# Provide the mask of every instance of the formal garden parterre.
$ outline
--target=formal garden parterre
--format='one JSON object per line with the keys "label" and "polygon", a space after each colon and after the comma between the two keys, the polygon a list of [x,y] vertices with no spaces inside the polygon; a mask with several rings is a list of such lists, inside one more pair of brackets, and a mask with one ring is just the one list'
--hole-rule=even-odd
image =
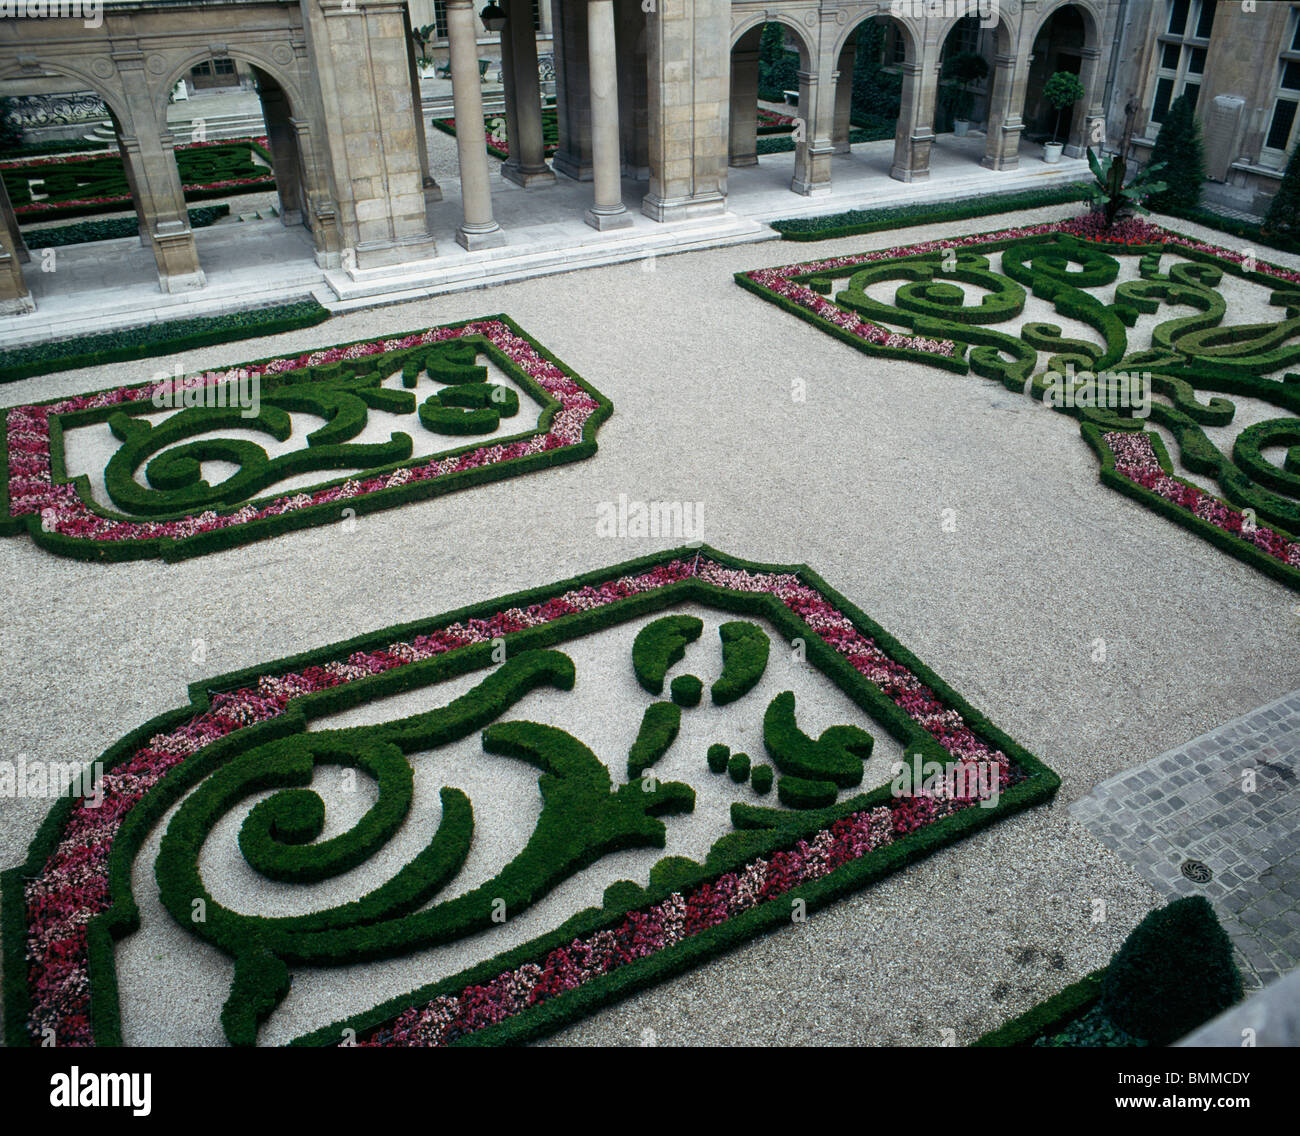
{"label": "formal garden parterre", "polygon": [[[1300,584],[1300,388],[1300,343],[1290,341],[1300,327],[1300,274],[1133,217],[1108,228],[1097,213],[1077,218],[739,273],[737,283],[871,356],[915,361],[961,374],[974,373],[1080,419],[1081,434],[1100,459],[1102,481],[1295,589]],[[1229,285],[1261,287],[1268,299],[1264,321],[1229,323],[1241,295],[1227,296]],[[1168,448],[1146,416],[1175,440],[1183,467],[1216,483],[1222,497],[1175,473]],[[1026,306],[1036,301],[1088,334],[1077,339],[1056,323],[1026,318]],[[1146,406],[1120,397],[1117,381],[1145,384]],[[1244,423],[1225,452],[1205,431]],[[1270,415],[1243,422],[1237,411],[1253,406]],[[1174,316],[1138,330],[1142,316]]]}
{"label": "formal garden parterre", "polygon": [[[526,911],[559,885],[623,848],[664,848],[666,826],[694,809],[698,789],[717,776],[714,750],[684,755],[691,782],[657,778],[682,716],[702,713],[674,702],[654,702],[627,758],[592,752],[576,732],[507,716],[531,692],[563,700],[579,676],[565,646],[626,626],[637,628],[626,672],[648,696],[699,640],[702,624],[690,607],[726,613],[716,640],[697,660],[711,668],[710,702],[762,719],[767,764],[727,759],[730,822],[701,861],[671,855],[654,864],[647,883],[624,880],[605,887],[603,903],[432,984],[303,1035],[298,1043],[393,1046],[497,1043],[532,1038],[712,956],[1055,794],[1057,775],[993,725],[896,640],[808,568],[749,564],[706,547],[689,546],[191,686],[191,703],[132,730],[102,756],[101,798],[67,798],[55,805],[32,844],[28,860],[4,880],[5,1015],[9,1044],[116,1045],[124,1039],[113,944],[140,928],[140,910],[132,894],[132,863],[150,833],[171,812],[152,872],[172,920],[234,961],[221,1024],[228,1040],[249,1045],[291,989],[295,967],[328,968],[404,955],[427,946],[504,933],[500,912]],[[290,886],[331,879],[369,861],[403,823],[411,805],[412,766],[479,730],[482,752],[540,770],[541,810],[525,847],[490,880],[429,905],[459,875],[475,833],[476,806],[454,783],[476,760],[464,748],[442,782],[440,816],[421,852],[358,900],[303,915],[258,916],[219,903],[198,863],[211,864],[213,829],[227,813],[241,814],[237,853],[251,871]],[[792,692],[755,698],[772,647],[763,623],[806,651],[806,662],[897,743],[950,776],[903,793],[870,771],[873,736],[857,724],[832,725],[814,739]],[[345,766],[377,784],[373,805],[350,829],[320,841],[326,805],[310,785],[317,766]],[[435,708],[369,725],[311,729],[311,721],[387,697],[426,690]],[[478,682],[450,701],[438,698],[438,685],[461,677]],[[763,804],[775,768],[782,805]],[[249,796],[276,790],[248,809]],[[976,765],[993,776],[965,777]]]}
{"label": "formal garden parterre", "polygon": [[[597,430],[612,409],[608,401],[503,315],[265,359],[232,368],[142,383],[7,410],[2,456],[5,479],[0,485],[0,534],[26,531],[41,546],[68,556],[95,560],[181,559],[312,525],[339,522],[345,506],[352,516],[591,456]],[[103,477],[112,508],[96,500],[86,475],[67,477],[64,439],[73,430],[106,422],[120,445],[108,460]],[[355,441],[374,415],[390,415],[413,432],[448,439],[495,433],[492,439],[413,457],[412,433],[398,428],[381,441]],[[520,415],[519,395],[505,385],[489,382],[480,355],[497,365],[536,405],[538,417],[519,433],[499,435],[502,420]],[[279,444],[295,438],[292,411],[326,419],[297,449],[271,459],[262,444],[230,433],[253,431]],[[350,470],[350,475],[260,497],[280,481],[312,471]],[[205,462],[234,468],[229,477],[209,483]],[[237,401],[249,389],[257,390],[256,406]],[[156,425],[148,419],[162,407],[172,410]]]}

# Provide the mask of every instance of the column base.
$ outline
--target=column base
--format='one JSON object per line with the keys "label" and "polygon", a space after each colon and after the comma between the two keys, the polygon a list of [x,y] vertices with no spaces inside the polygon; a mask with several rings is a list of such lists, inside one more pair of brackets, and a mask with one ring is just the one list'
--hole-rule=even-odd
{"label": "column base", "polygon": [[893,166],[889,175],[896,180],[907,182],[926,180],[929,178],[930,172],[928,168],[916,170],[905,167]]}
{"label": "column base", "polygon": [[754,154],[741,155],[729,158],[728,164],[730,167],[741,168],[756,166],[760,163],[758,157],[755,152]]}
{"label": "column base", "polygon": [[651,193],[642,199],[642,213],[657,222],[664,223],[696,219],[700,217],[719,216],[726,212],[726,196],[718,192],[673,198],[667,198]]}
{"label": "column base", "polygon": [[1019,153],[1012,155],[991,157],[987,155],[981,159],[981,166],[997,171],[1009,170],[1018,168],[1019,162]]}
{"label": "column base", "polygon": [[280,218],[283,226],[288,227],[294,227],[304,225],[304,215],[302,211],[298,209],[293,210],[281,211]]}
{"label": "column base", "polygon": [[604,211],[594,208],[587,211],[585,215],[585,220],[587,224],[599,231],[607,231],[633,227],[633,218],[626,208],[620,204],[616,211]]}
{"label": "column base", "polygon": [[30,314],[36,310],[36,305],[30,294],[26,294],[13,298],[0,300],[0,316],[19,315]]}
{"label": "column base", "polygon": [[557,177],[553,170],[545,166],[539,170],[528,170],[506,163],[501,166],[501,174],[504,179],[523,188],[531,188],[557,184]]}
{"label": "column base", "polygon": [[443,200],[443,192],[435,180],[431,177],[427,177],[423,179],[423,192],[426,204],[440,202]]}
{"label": "column base", "polygon": [[411,262],[431,259],[437,255],[436,241],[426,233],[395,240],[360,242],[355,246],[353,264],[356,270],[363,270],[388,267]]}
{"label": "column base", "polygon": [[594,169],[590,163],[583,163],[561,152],[557,152],[551,159],[551,164],[555,172],[580,182],[591,182],[594,178]]}
{"label": "column base", "polygon": [[505,232],[494,221],[490,227],[473,228],[462,225],[458,230],[456,236],[457,243],[469,251],[473,251],[504,246],[506,242]]}
{"label": "column base", "polygon": [[832,147],[832,153],[837,156],[851,154],[851,145],[848,141],[834,143]]}
{"label": "column base", "polygon": [[791,190],[799,195],[811,197],[829,195],[832,191],[832,186],[829,181],[815,182],[807,182],[796,177],[791,184]]}
{"label": "column base", "polygon": [[160,274],[159,282],[161,291],[171,294],[202,288],[206,286],[206,278],[201,268],[194,271],[176,274]]}

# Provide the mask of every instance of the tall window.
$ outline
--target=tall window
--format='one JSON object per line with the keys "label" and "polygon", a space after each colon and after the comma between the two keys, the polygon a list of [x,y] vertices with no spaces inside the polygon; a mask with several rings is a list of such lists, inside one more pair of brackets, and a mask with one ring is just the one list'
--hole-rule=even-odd
{"label": "tall window", "polygon": [[434,15],[435,39],[446,40],[449,36],[447,16],[447,5],[446,0],[434,0]]}
{"label": "tall window", "polygon": [[1194,104],[1199,96],[1215,14],[1216,0],[1170,0],[1166,27],[1157,42],[1155,88],[1150,121],[1156,124],[1163,122],[1171,105],[1182,95],[1190,95]]}
{"label": "tall window", "polygon": [[1286,154],[1292,147],[1296,130],[1297,113],[1300,108],[1300,11],[1292,10],[1291,15],[1291,29],[1286,48],[1278,60],[1272,110],[1261,156],[1261,164],[1280,166],[1285,164]]}

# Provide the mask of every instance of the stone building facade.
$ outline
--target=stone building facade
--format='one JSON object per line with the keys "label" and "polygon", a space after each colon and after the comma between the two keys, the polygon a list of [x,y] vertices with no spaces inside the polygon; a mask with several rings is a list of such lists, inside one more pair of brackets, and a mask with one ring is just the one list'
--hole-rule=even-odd
{"label": "stone building facade", "polygon": [[[591,184],[585,220],[599,231],[628,227],[633,209],[660,223],[722,214],[727,208],[728,170],[755,162],[758,43],[765,22],[780,23],[798,54],[798,131],[791,190],[806,196],[830,190],[833,156],[849,148],[849,112],[856,33],[868,20],[884,23],[903,88],[890,175],[906,183],[929,177],[940,67],[949,38],[978,26],[991,71],[981,97],[987,125],[983,164],[996,171],[1017,166],[1023,136],[1039,114],[1045,69],[1060,66],[1080,74],[1086,97],[1066,116],[1067,154],[1078,156],[1101,116],[1121,0],[607,0],[544,0],[545,26],[535,0],[497,0],[507,19],[500,33],[490,32],[468,0],[108,0],[96,28],[74,19],[0,20],[0,95],[93,90],[111,110],[144,242],[152,248],[164,292],[204,287],[205,277],[188,219],[167,116],[168,93],[202,61],[231,59],[256,77],[285,222],[308,227],[320,266],[365,273],[438,259],[428,217],[442,195],[429,170],[413,29],[432,23],[444,31],[455,109],[462,209],[456,240],[471,252],[507,241],[493,213],[493,178],[484,145],[480,57],[497,35],[511,152],[501,175],[531,193],[562,177]],[[32,306],[21,272],[27,253],[6,193],[0,193],[0,304],[11,314]],[[538,63],[539,35],[554,57],[560,149],[549,162],[545,154]],[[639,200],[624,201],[624,177],[644,183]]]}
{"label": "stone building facade", "polygon": [[1207,178],[1226,187],[1216,196],[1249,212],[1262,215],[1279,184],[1286,161],[1300,134],[1300,8],[1292,3],[1217,3],[1213,0],[1128,0],[1122,11],[1114,47],[1115,62],[1107,115],[1111,145],[1120,145],[1128,101],[1134,102],[1133,155],[1143,161],[1158,136],[1161,121],[1175,99],[1192,93],[1205,138]]}

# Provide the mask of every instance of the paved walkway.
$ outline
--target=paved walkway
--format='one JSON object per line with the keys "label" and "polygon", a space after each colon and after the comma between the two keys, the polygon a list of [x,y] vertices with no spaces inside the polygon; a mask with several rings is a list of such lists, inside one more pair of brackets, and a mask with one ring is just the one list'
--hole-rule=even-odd
{"label": "paved walkway", "polygon": [[1200,894],[1210,899],[1246,964],[1242,972],[1250,986],[1265,984],[1300,964],[1300,715],[1300,691],[1296,691],[1103,783],[1071,806],[1070,813],[1164,893],[1178,896]]}

